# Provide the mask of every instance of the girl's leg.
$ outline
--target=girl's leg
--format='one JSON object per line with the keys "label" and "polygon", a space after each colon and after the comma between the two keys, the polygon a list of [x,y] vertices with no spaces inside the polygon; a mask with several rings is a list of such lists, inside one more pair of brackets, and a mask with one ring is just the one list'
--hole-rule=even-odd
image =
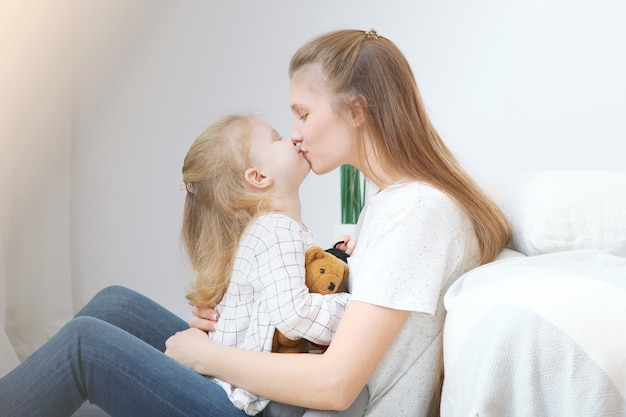
{"label": "girl's leg", "polygon": [[87,399],[113,416],[246,416],[243,412],[234,407],[222,389],[210,379],[201,376],[165,356],[162,352],[120,328],[94,317],[76,317],[67,324],[43,346],[0,381],[0,400],[2,416],[69,416]]}

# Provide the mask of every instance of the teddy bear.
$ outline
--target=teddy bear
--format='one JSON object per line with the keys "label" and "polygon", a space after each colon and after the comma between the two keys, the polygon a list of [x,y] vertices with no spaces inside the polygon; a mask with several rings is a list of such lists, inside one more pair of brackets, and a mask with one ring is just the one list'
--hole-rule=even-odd
{"label": "teddy bear", "polygon": [[[305,252],[305,283],[311,293],[329,294],[338,292],[347,278],[349,270],[347,260],[349,254],[335,247],[342,242],[338,242],[334,247],[326,250],[319,246],[312,246]],[[307,351],[308,341],[304,339],[290,340],[276,328],[273,339],[272,352],[287,353],[301,353]],[[317,348],[324,350],[325,347],[316,345]]]}

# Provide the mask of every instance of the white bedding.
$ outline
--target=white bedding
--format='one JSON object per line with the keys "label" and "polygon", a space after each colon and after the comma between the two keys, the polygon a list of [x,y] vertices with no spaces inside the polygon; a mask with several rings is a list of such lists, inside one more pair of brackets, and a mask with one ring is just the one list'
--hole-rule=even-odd
{"label": "white bedding", "polygon": [[581,250],[528,257],[507,257],[469,272],[459,279],[447,292],[444,302],[448,311],[444,331],[444,356],[445,374],[441,413],[442,417],[533,416],[626,416],[626,258],[609,255],[596,250]]}

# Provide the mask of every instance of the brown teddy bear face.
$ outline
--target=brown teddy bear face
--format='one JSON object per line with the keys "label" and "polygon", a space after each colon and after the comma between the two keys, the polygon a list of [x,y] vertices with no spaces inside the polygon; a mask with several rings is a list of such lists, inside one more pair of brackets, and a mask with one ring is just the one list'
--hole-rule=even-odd
{"label": "brown teddy bear face", "polygon": [[307,250],[305,255],[306,285],[312,293],[328,294],[337,292],[340,288],[342,283],[347,279],[349,269],[347,264],[332,254],[325,251],[320,246],[313,246]]}

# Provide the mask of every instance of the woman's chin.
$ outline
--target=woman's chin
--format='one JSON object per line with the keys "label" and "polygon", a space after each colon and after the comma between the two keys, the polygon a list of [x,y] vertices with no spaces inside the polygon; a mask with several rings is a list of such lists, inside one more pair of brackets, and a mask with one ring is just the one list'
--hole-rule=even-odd
{"label": "woman's chin", "polygon": [[324,169],[316,169],[316,168],[312,166],[311,169],[312,172],[317,175],[323,175],[331,171],[332,170]]}
{"label": "woman's chin", "polygon": [[311,167],[311,171],[317,175],[323,175],[328,173],[332,171],[336,168],[338,167],[334,166],[331,166],[327,164],[321,165],[313,162],[309,160],[309,161]]}

